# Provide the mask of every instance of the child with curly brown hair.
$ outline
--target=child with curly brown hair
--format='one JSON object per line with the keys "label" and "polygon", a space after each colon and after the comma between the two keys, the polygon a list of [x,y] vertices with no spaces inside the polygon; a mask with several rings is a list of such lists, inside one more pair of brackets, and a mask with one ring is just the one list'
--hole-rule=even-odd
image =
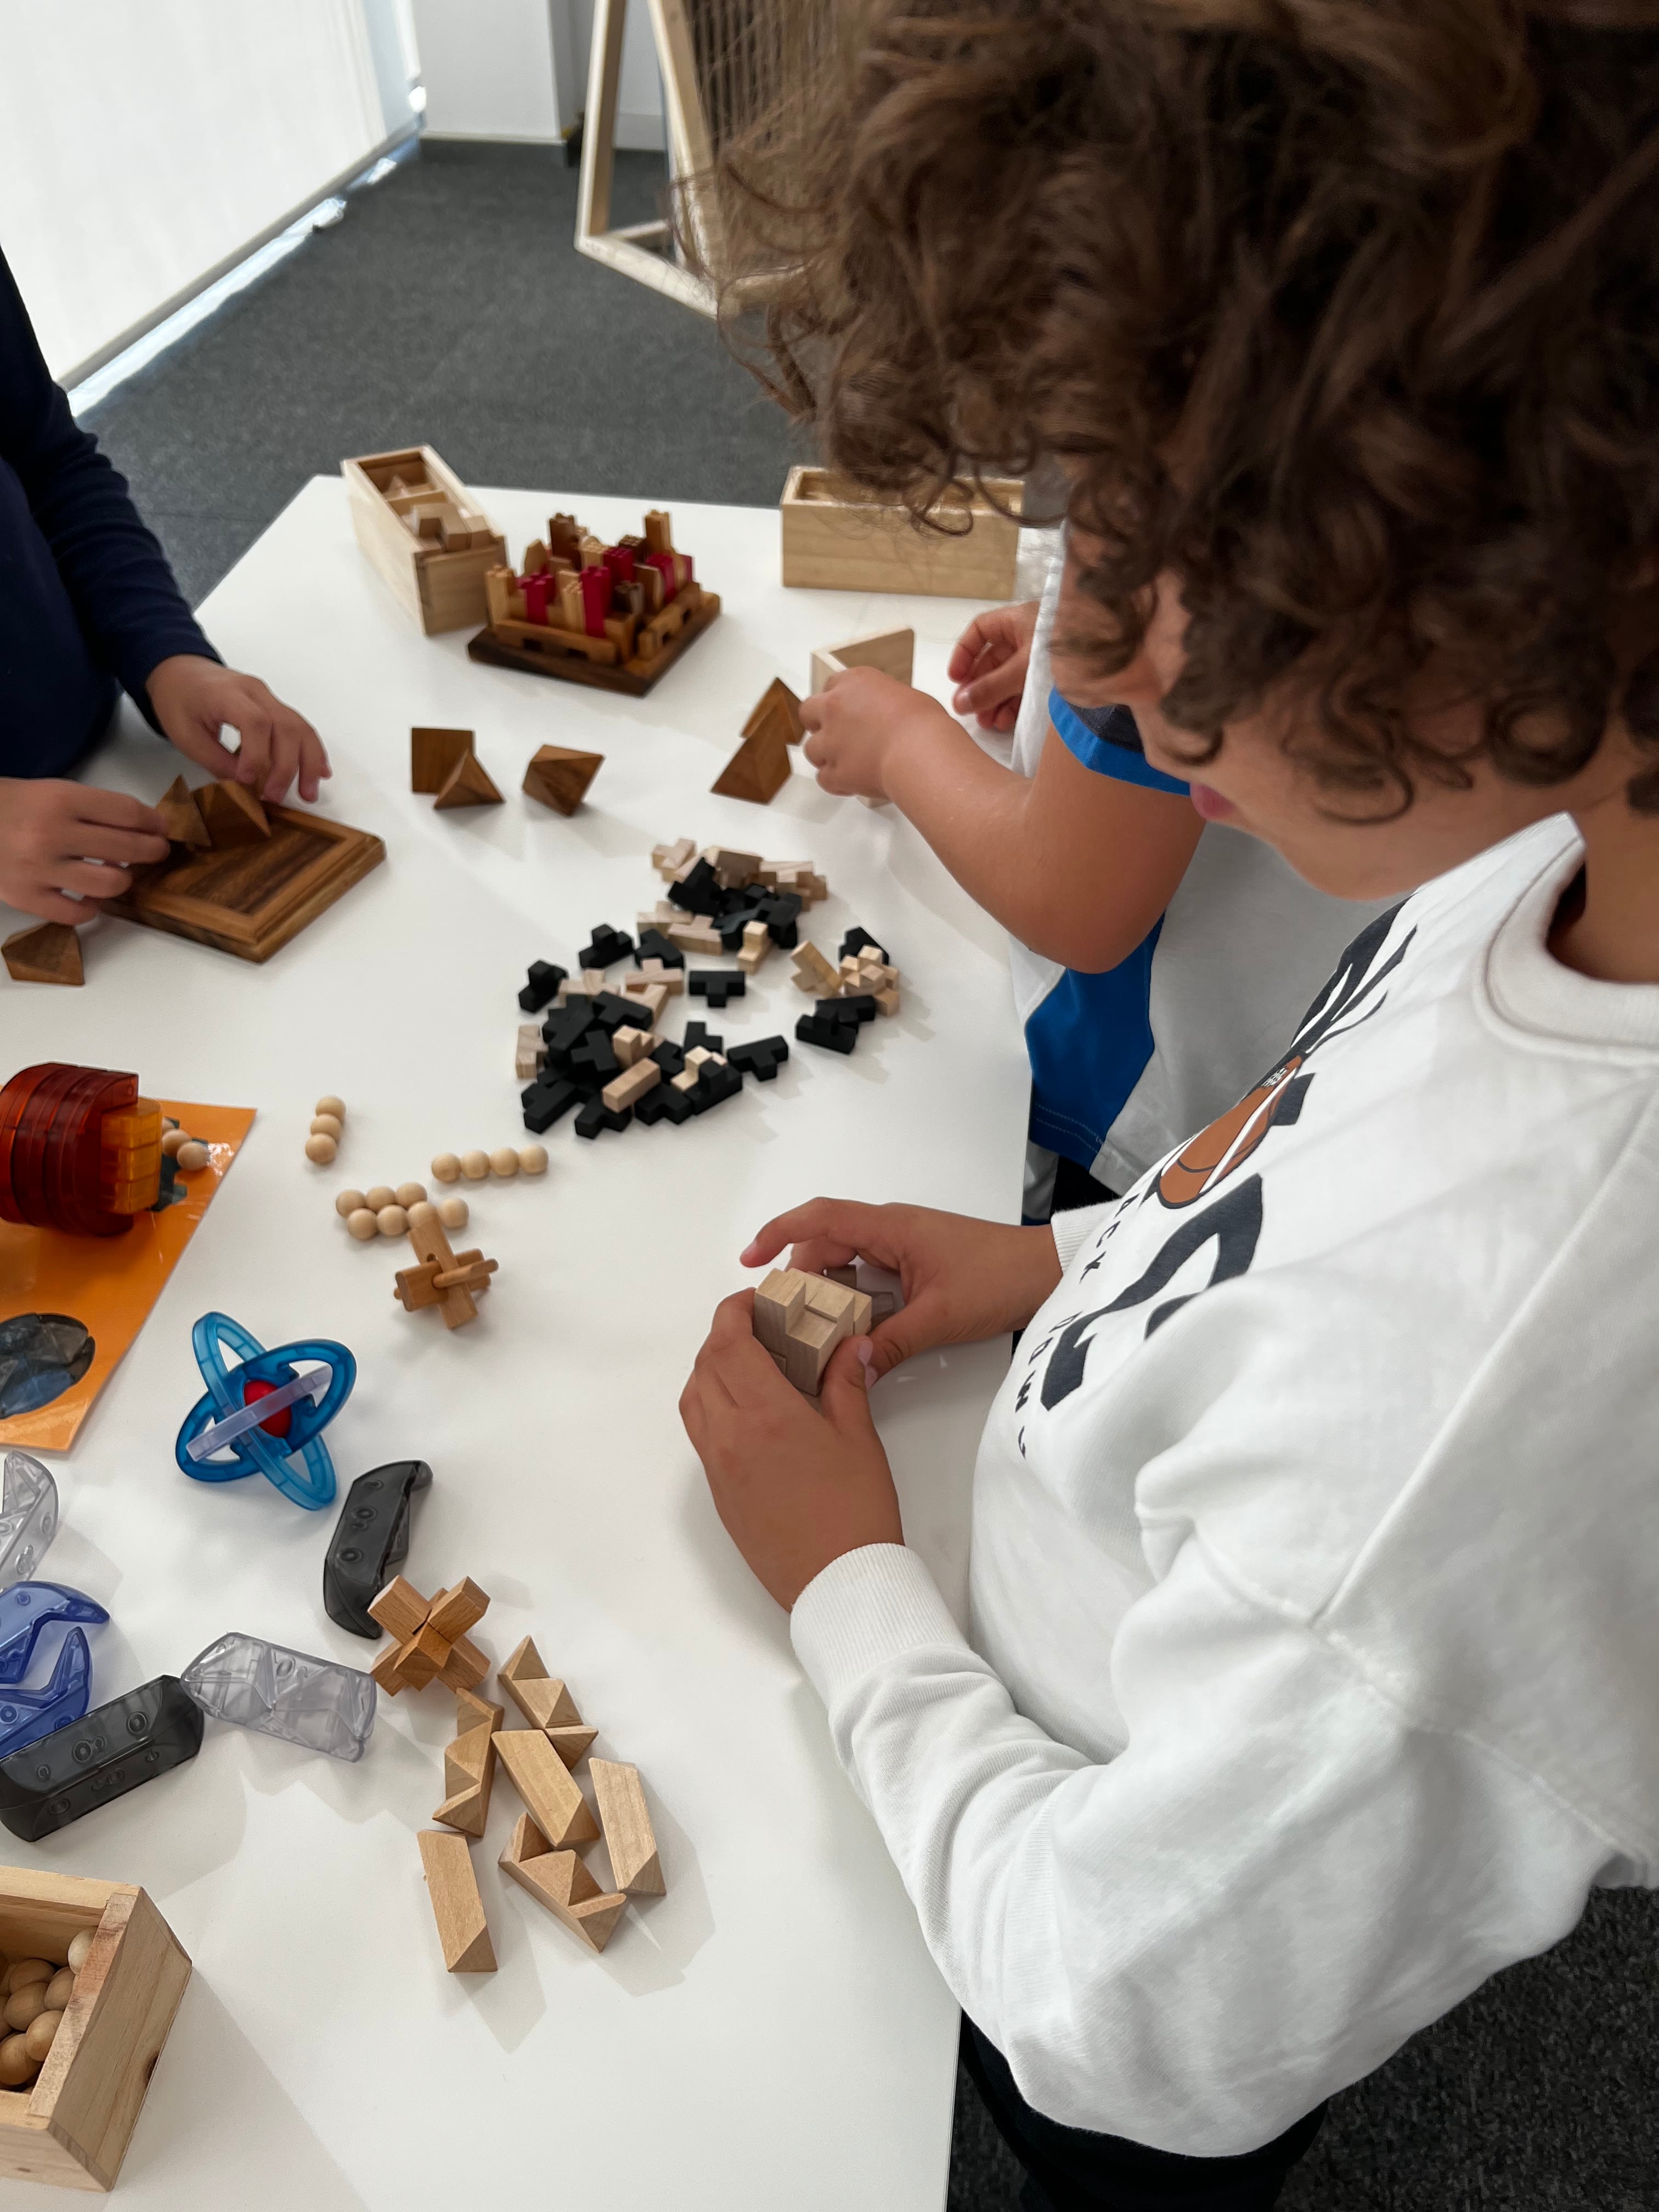
{"label": "child with curly brown hair", "polygon": [[[790,1620],[793,1644],[969,2022],[964,2049],[1042,2211],[1268,2208],[1337,2092],[1504,1966],[1559,1942],[1598,1886],[1659,1886],[1659,1496],[1652,1474],[1652,1321],[1659,1285],[1659,12],[1649,0],[1442,0],[1431,9],[1383,0],[911,0],[872,14],[852,67],[814,92],[805,142],[776,127],[729,217],[757,225],[783,383],[825,364],[813,401],[836,464],[924,507],[943,481],[1056,456],[1069,467],[1074,557],[1056,625],[1055,683],[1066,698],[1126,702],[1153,763],[1328,892],[1398,902],[1359,934],[1264,1080],[1114,1203],[1036,1230],[819,1199],[765,1226],[743,1257],[823,1267],[859,1254],[903,1274],[906,1306],[832,1363],[817,1408],[792,1391],[752,1335],[749,1293],[723,1304],[681,1403],[723,1522]],[[866,1388],[905,1357],[1024,1327],[978,1455],[968,1633],[909,1550]]]}

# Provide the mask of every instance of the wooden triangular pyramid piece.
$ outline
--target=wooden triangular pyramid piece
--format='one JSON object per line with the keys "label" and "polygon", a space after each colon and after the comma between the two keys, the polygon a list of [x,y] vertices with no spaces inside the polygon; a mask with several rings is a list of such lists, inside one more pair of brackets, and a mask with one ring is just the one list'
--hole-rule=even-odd
{"label": "wooden triangular pyramid piece", "polygon": [[760,804],[769,804],[791,776],[787,719],[781,708],[774,708],[744,740],[711,788],[713,793]]}
{"label": "wooden triangular pyramid piece", "polygon": [[550,1677],[533,1640],[526,1637],[497,1670],[497,1681],[526,1719],[537,1728],[547,1731],[579,1728],[581,1717],[562,1680]]}
{"label": "wooden triangular pyramid piece", "polygon": [[495,1764],[492,1737],[503,1718],[502,1707],[479,1698],[464,1688],[456,1691],[458,1734],[445,1752],[445,1799],[432,1818],[470,1835],[483,1837],[486,1826]]}
{"label": "wooden triangular pyramid piece", "polygon": [[527,766],[522,788],[528,794],[563,816],[573,814],[602,763],[604,756],[549,745],[539,748]]}
{"label": "wooden triangular pyramid piece", "polygon": [[44,923],[13,935],[0,948],[8,973],[16,981],[76,986],[84,984],[82,957],[77,933],[72,927],[52,923]]}
{"label": "wooden triangular pyramid piece", "polygon": [[628,1903],[624,1894],[601,1893],[590,1873],[574,1850],[553,1850],[529,1814],[522,1814],[498,1863],[501,1870],[553,1913],[571,1932],[595,1952],[602,1951]]}
{"label": "wooden triangular pyramid piece", "polygon": [[761,696],[743,727],[742,735],[750,737],[781,712],[788,734],[788,742],[799,744],[805,734],[800,718],[800,700],[790,687],[780,678],[773,681]]}
{"label": "wooden triangular pyramid piece", "polygon": [[434,811],[446,811],[475,805],[503,803],[502,796],[473,753],[467,751],[459,758],[447,777],[434,800]]}
{"label": "wooden triangular pyramid piece", "polygon": [[418,726],[411,728],[411,791],[417,794],[437,794],[460,759],[474,750],[475,735],[473,730]]}
{"label": "wooden triangular pyramid piece", "polygon": [[258,796],[237,782],[218,781],[202,786],[193,795],[212,848],[228,850],[258,843],[271,836],[270,825]]}
{"label": "wooden triangular pyramid piece", "polygon": [[201,850],[210,846],[211,840],[191,789],[181,774],[156,803],[156,811],[161,816],[168,842]]}

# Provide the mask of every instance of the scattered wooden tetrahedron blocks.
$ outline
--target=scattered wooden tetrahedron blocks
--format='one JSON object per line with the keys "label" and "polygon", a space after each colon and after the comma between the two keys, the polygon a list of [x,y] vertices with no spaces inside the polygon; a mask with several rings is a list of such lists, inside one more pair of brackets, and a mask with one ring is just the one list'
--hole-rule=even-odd
{"label": "scattered wooden tetrahedron blocks", "polygon": [[53,923],[43,923],[10,936],[0,949],[8,972],[14,981],[69,986],[83,985],[84,971],[78,933],[72,927]]}
{"label": "scattered wooden tetrahedron blocks", "polygon": [[602,1951],[627,1905],[627,1896],[621,1893],[604,1893],[574,1850],[554,1850],[528,1813],[521,1815],[498,1862],[501,1870],[551,1911],[570,1931],[596,1953]]}
{"label": "scattered wooden tetrahedron blocks", "polygon": [[769,804],[792,774],[787,746],[799,742],[803,734],[798,696],[779,679],[773,680],[744,724],[740,745],[711,788],[714,793],[760,804]]}
{"label": "scattered wooden tetrahedron blocks", "polygon": [[477,1319],[474,1294],[485,1291],[499,1264],[476,1249],[455,1255],[435,1215],[409,1223],[408,1235],[421,1264],[398,1272],[395,1278],[395,1294],[406,1310],[412,1312],[437,1305],[449,1330]]}
{"label": "scattered wooden tetrahedron blocks", "polygon": [[787,1379],[806,1395],[817,1395],[825,1368],[836,1346],[845,1340],[866,1334],[872,1324],[872,1297],[841,1282],[795,1269],[773,1269],[755,1292],[754,1332]]}
{"label": "scattered wooden tetrahedron blocks", "polygon": [[411,728],[411,790],[416,793],[435,793],[434,811],[447,811],[472,805],[503,803],[501,794],[475,756],[475,732],[470,729]]}
{"label": "scattered wooden tetrahedron blocks", "polygon": [[544,744],[535,753],[527,767],[522,787],[525,793],[565,817],[573,815],[603,762],[604,756]]}
{"label": "scattered wooden tetrahedron blocks", "polygon": [[380,1689],[393,1698],[406,1688],[420,1689],[439,1679],[457,1693],[473,1690],[489,1668],[488,1657],[465,1632],[481,1620],[489,1603],[488,1595],[467,1577],[428,1600],[402,1576],[398,1576],[379,1594],[368,1608],[371,1616],[396,1639],[369,1671]]}
{"label": "scattered wooden tetrahedron blocks", "polygon": [[457,1735],[445,1751],[445,1799],[431,1817],[465,1833],[479,1838],[484,1834],[496,1760],[492,1737],[501,1728],[504,1709],[464,1689],[456,1690]]}
{"label": "scattered wooden tetrahedron blocks", "polygon": [[419,1832],[420,1850],[447,1969],[453,1973],[494,1972],[496,1964],[465,1837],[448,1831],[431,1830]]}

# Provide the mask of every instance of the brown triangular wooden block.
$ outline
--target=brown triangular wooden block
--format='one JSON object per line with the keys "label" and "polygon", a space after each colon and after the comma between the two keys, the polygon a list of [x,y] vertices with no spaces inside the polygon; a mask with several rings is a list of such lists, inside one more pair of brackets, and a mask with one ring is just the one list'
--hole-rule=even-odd
{"label": "brown triangular wooden block", "polygon": [[502,1871],[538,1900],[595,1953],[602,1951],[628,1903],[624,1894],[602,1893],[585,1865],[573,1850],[554,1851],[529,1814],[522,1814],[498,1863]]}
{"label": "brown triangular wooden block", "polygon": [[78,935],[72,927],[53,923],[44,923],[13,935],[0,948],[9,974],[15,981],[78,987],[85,982],[82,958]]}
{"label": "brown triangular wooden block", "polygon": [[211,841],[191,789],[181,774],[156,803],[156,811],[161,817],[169,842],[196,849],[208,848]]}
{"label": "brown triangular wooden block", "polygon": [[778,726],[781,717],[773,716],[763,727],[744,740],[711,788],[713,793],[763,805],[770,802],[791,775],[787,744]]}
{"label": "brown triangular wooden block", "polygon": [[459,757],[444,781],[434,801],[434,811],[446,811],[475,805],[503,803],[502,796],[473,753],[468,751]]}
{"label": "brown triangular wooden block", "polygon": [[741,734],[745,737],[753,735],[781,712],[787,732],[787,742],[800,744],[805,733],[800,718],[800,699],[781,679],[774,679],[761,696],[743,727]]}
{"label": "brown triangular wooden block", "polygon": [[440,792],[458,762],[474,749],[475,736],[472,730],[415,726],[411,730],[411,792],[419,794],[434,794]]}
{"label": "brown triangular wooden block", "polygon": [[528,764],[522,787],[524,792],[565,817],[573,814],[602,763],[604,756],[549,745],[539,749]]}
{"label": "brown triangular wooden block", "polygon": [[216,850],[234,849],[262,842],[271,836],[270,824],[258,797],[239,783],[217,781],[201,787],[193,795],[211,846]]}

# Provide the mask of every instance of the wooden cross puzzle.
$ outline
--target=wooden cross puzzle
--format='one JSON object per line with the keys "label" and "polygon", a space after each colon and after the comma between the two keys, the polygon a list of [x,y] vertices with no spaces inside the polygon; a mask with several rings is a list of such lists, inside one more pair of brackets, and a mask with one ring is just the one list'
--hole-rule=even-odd
{"label": "wooden cross puzzle", "polygon": [[489,1658],[465,1633],[482,1619],[490,1602],[488,1595],[467,1577],[429,1600],[400,1575],[389,1583],[368,1607],[371,1616],[396,1639],[393,1649],[380,1656],[369,1673],[386,1694],[394,1697],[405,1688],[422,1689],[437,1679],[459,1693],[473,1690],[489,1670]]}
{"label": "wooden cross puzzle", "polygon": [[477,1319],[476,1293],[487,1290],[499,1263],[475,1249],[455,1255],[436,1217],[410,1222],[408,1234],[421,1264],[397,1273],[394,1294],[408,1312],[437,1305],[449,1330]]}

